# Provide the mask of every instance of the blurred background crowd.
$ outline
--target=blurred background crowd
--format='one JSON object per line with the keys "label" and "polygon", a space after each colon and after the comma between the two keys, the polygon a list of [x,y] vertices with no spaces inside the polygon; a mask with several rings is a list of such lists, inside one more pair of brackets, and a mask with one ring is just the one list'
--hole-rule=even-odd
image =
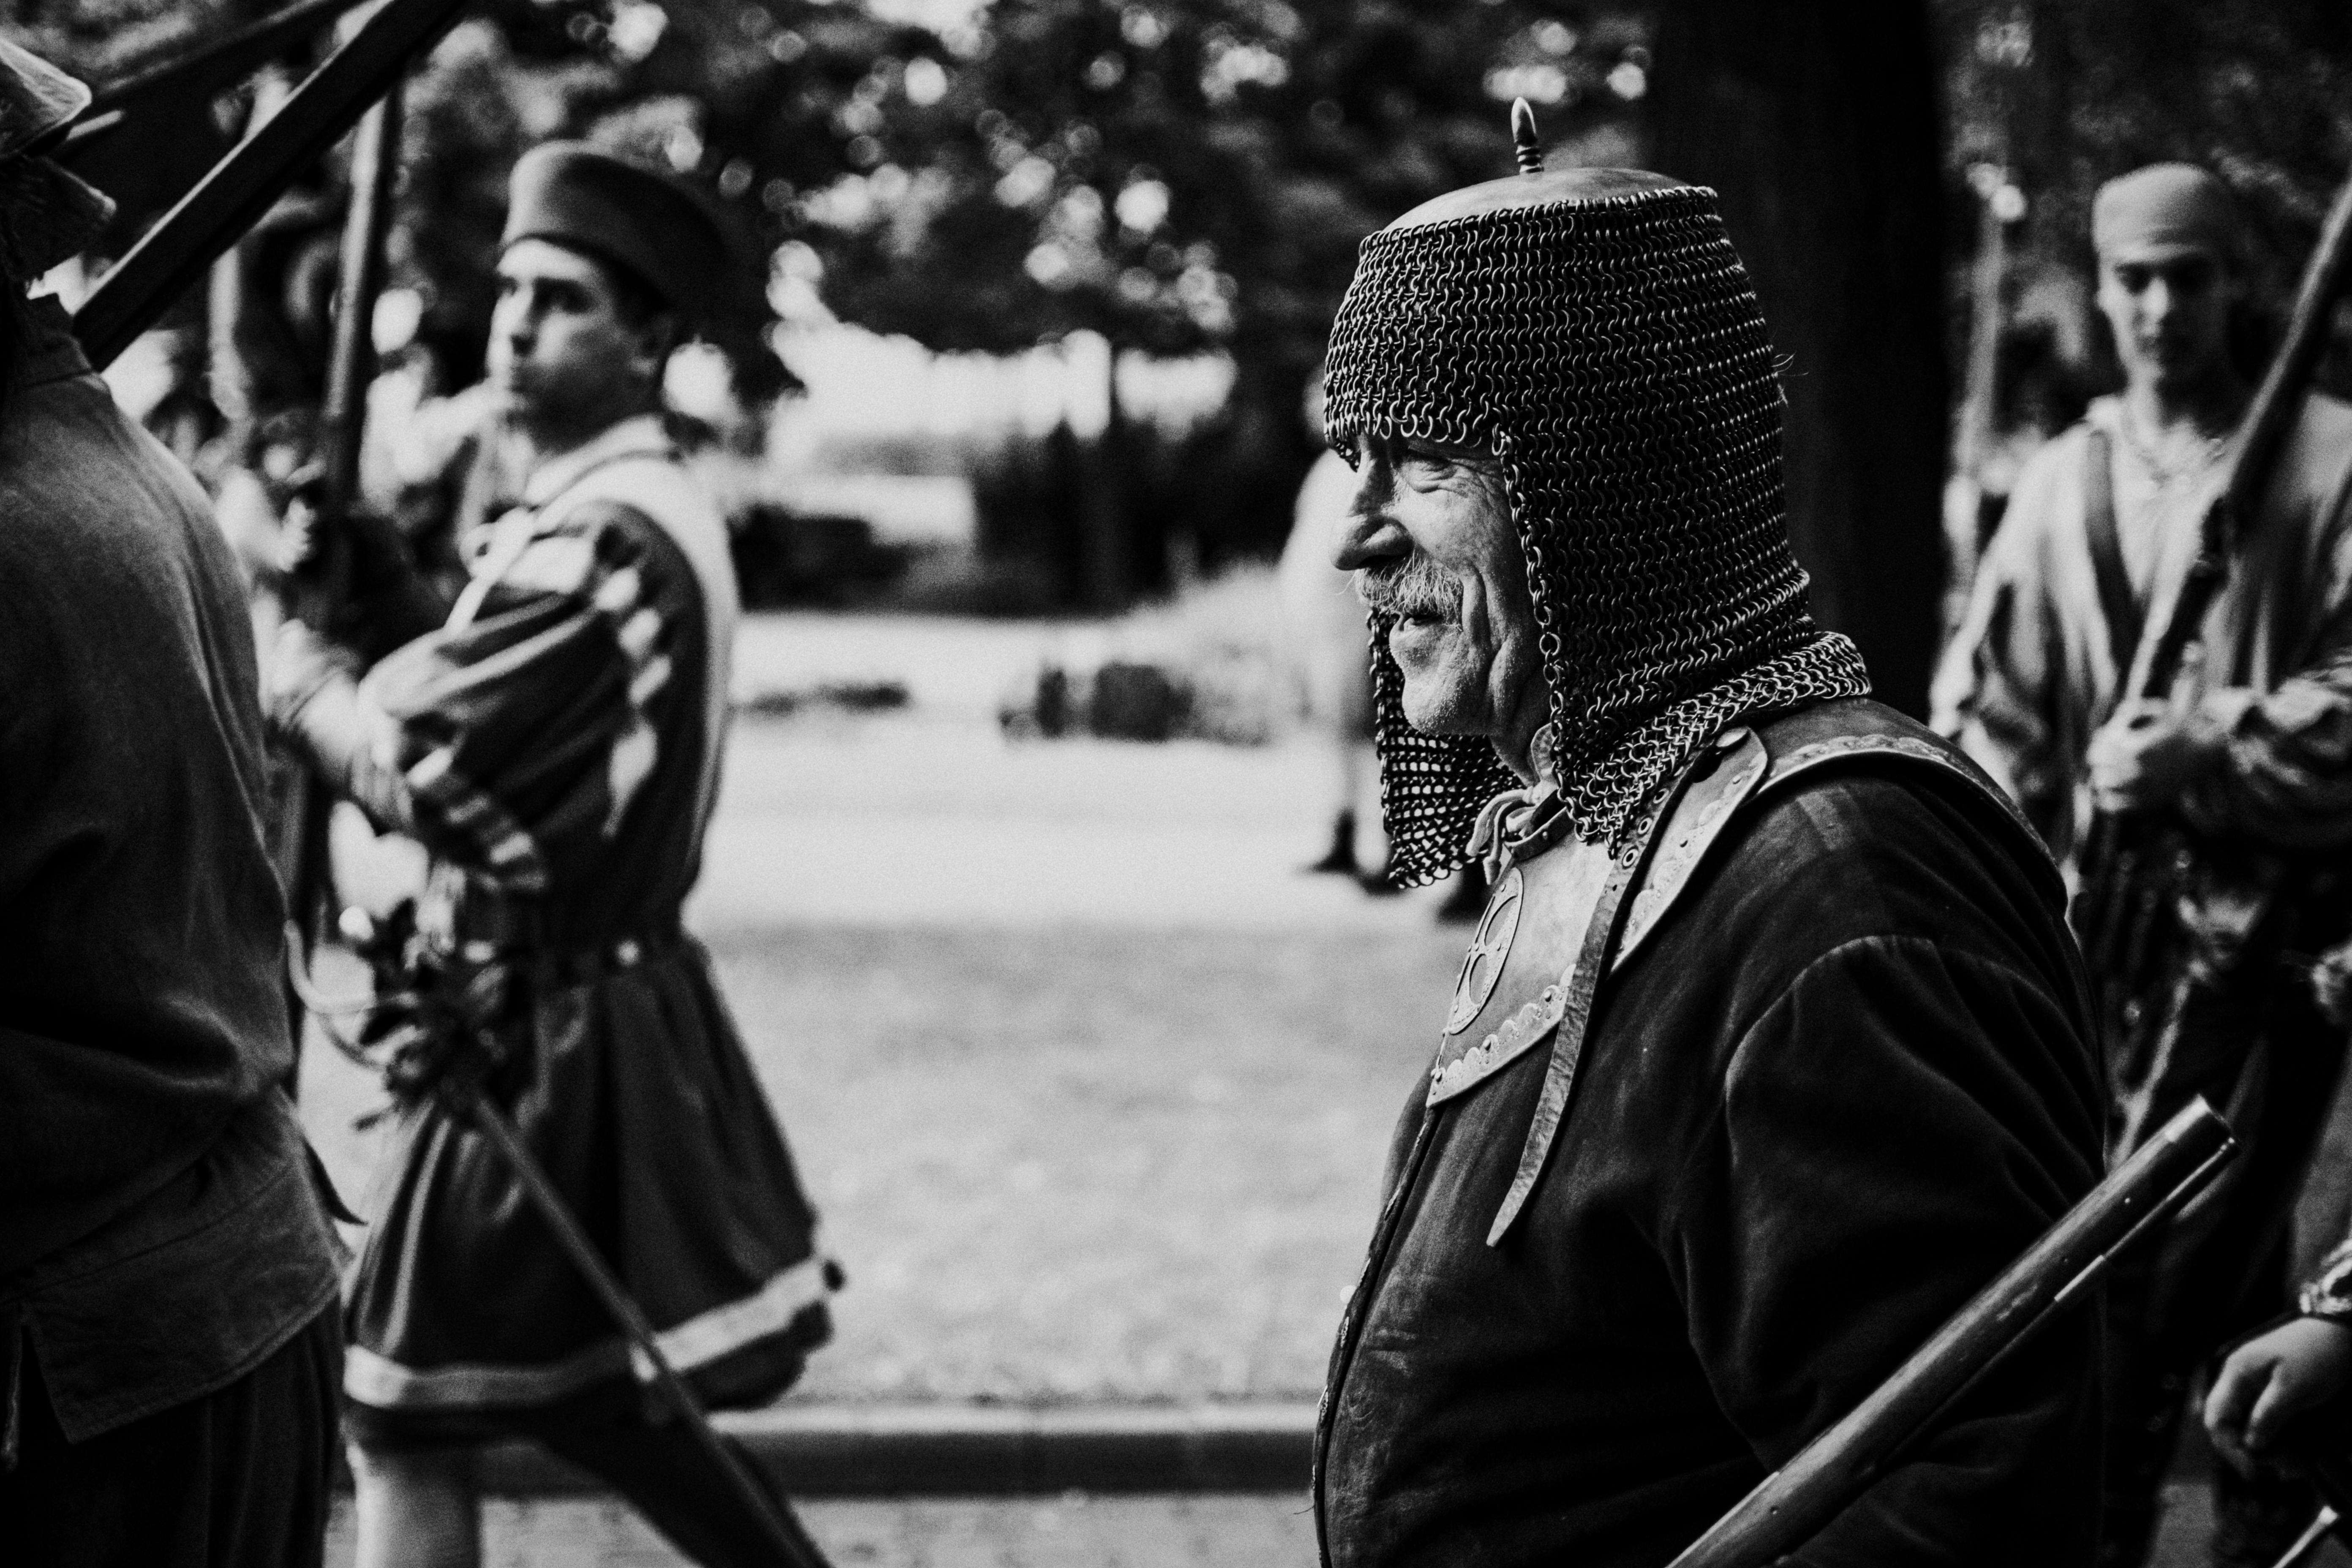
{"label": "blurred background crowd", "polygon": [[[704,437],[706,476],[730,509],[747,593],[755,605],[873,605],[984,614],[1112,613],[1275,555],[1318,441],[1300,410],[1360,238],[1418,200],[1508,166],[1504,104],[1528,96],[1560,163],[1649,165],[1717,186],[1789,366],[1791,513],[1822,618],[1861,643],[1884,693],[1920,708],[1950,591],[1961,587],[2021,454],[2115,379],[2088,291],[2087,199],[2099,179],[2160,157],[2208,163],[2245,198],[2256,270],[2243,352],[2258,360],[2344,159],[2352,21],[2318,0],[2217,7],[2176,0],[1943,0],[1904,5],[1247,0],[488,0],[437,47],[410,86],[390,281],[374,325],[383,361],[372,489],[422,519],[446,456],[398,416],[478,374],[506,171],[532,142],[572,134],[662,163],[700,184],[729,215],[742,287],[712,339],[673,366],[673,403]],[[343,184],[332,159],[246,244],[232,284],[218,279],[113,373],[120,394],[202,470],[218,474],[258,444],[299,442],[322,378]],[[260,0],[8,0],[0,25],[89,79],[129,93],[69,148],[69,161],[118,199],[117,253],[297,79],[323,39],[305,37],[253,77],[200,73],[139,93],[139,74],[268,12]],[[1235,739],[1263,733],[1276,718],[1223,693],[1188,721]],[[1112,727],[1177,723],[1142,698],[1106,705]]]}

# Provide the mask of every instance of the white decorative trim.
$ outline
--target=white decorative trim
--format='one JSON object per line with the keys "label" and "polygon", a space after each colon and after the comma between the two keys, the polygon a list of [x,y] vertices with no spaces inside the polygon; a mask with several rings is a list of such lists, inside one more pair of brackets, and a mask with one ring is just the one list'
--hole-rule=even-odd
{"label": "white decorative trim", "polygon": [[530,1406],[550,1404],[624,1373],[630,1363],[624,1342],[615,1339],[596,1342],[572,1355],[555,1362],[527,1364],[458,1363],[429,1369],[410,1368],[356,1343],[346,1348],[343,1392],[356,1402],[382,1409],[434,1410]]}
{"label": "white decorative trim", "polygon": [[[347,1350],[343,1391],[358,1403],[383,1409],[438,1410],[536,1406],[552,1403],[632,1371],[639,1382],[651,1382],[653,1371],[621,1337],[599,1340],[560,1360],[536,1363],[457,1363],[428,1368],[410,1367],[355,1343]],[[828,1295],[825,1260],[818,1254],[772,1277],[758,1291],[699,1314],[657,1334],[656,1342],[677,1371],[689,1372],[785,1331],[802,1312]]]}
{"label": "white decorative trim", "polygon": [[[656,1343],[676,1368],[685,1372],[718,1360],[751,1342],[783,1331],[806,1308],[827,1298],[826,1260],[818,1254],[774,1276],[755,1294],[712,1309],[656,1335]],[[640,1363],[633,1352],[632,1362],[639,1379],[651,1380],[652,1366]]]}

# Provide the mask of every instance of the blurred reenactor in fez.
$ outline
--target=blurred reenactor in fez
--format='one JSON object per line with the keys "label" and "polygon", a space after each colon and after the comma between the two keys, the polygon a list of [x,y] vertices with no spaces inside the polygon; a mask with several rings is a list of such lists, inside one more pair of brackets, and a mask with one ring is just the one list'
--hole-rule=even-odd
{"label": "blurred reenactor in fez", "polygon": [[89,100],[87,89],[18,47],[0,40],[0,1558],[63,1568],[318,1564],[331,1488],[341,1339],[335,1319],[336,1253],[315,1168],[280,1083],[292,1060],[283,994],[283,909],[255,815],[262,777],[262,716],[244,595],[228,550],[192,477],[125,416],[80,354],[56,300],[26,300],[26,286],[91,239],[111,205],[41,154]]}
{"label": "blurred reenactor in fez", "polygon": [[[1318,1437],[1315,1487],[1325,1562],[1341,1567],[1664,1563],[1816,1434],[1857,1405],[2098,1180],[2103,1110],[2088,1007],[2056,868],[1993,786],[1950,746],[1875,702],[1853,645],[1813,624],[1782,514],[1781,395],[1765,321],[1708,190],[1629,170],[1521,174],[1436,198],[1367,240],[1334,329],[1328,374],[1330,437],[1356,464],[1359,488],[1335,557],[1356,573],[1373,616],[1377,727],[1390,835],[1402,876],[1424,881],[1479,855],[1496,874],[1431,1067],[1399,1124],[1372,1252],[1339,1336]],[[2079,1312],[2005,1363],[1801,1554],[1817,1564],[2083,1564],[2093,1554],[2098,1496],[2096,1321]]]}
{"label": "blurred reenactor in fez", "polygon": [[[2185,940],[2161,957],[2155,984],[2105,1023],[2117,1159],[2194,1093],[2221,1109],[2249,1150],[2164,1240],[2126,1258],[2111,1281],[2107,1562],[2140,1562],[2189,1379],[2223,1343],[2286,1309],[2289,1221],[2343,1062],[2343,1029],[2328,1021],[2289,954],[2326,946],[2343,896],[2281,875],[2292,857],[2325,870],[2352,831],[2352,407],[2321,395],[2308,396],[2170,700],[2118,700],[2137,642],[2160,622],[2195,552],[2225,449],[2251,393],[2229,344],[2241,290],[2240,223],[2226,188],[2204,169],[2168,163],[2105,184],[2093,205],[2100,301],[2126,383],[2026,464],[1938,679],[1938,724],[2003,784],[2061,857],[2071,854],[2093,809],[2168,812],[2185,827],[2194,863],[2176,899]],[[2218,1562],[2272,1561],[2311,1509],[2299,1483],[2230,1472],[2217,1476]]]}
{"label": "blurred reenactor in fez", "polygon": [[[814,1217],[700,947],[679,925],[720,770],[737,603],[722,519],[676,460],[658,414],[663,365],[719,285],[721,237],[697,199],[665,178],[577,143],[534,149],[514,169],[488,356],[490,380],[534,459],[518,506],[498,520],[455,608],[369,668],[298,621],[280,636],[266,681],[269,713],[328,781],[382,827],[415,837],[432,858],[412,941],[377,947],[380,989],[447,1003],[508,1052],[488,1084],[707,1403],[763,1404],[789,1385],[829,1331],[827,1300],[839,1275],[814,1249]],[[350,1293],[348,1394],[362,1565],[450,1564],[478,1560],[473,1447],[504,1434],[533,1436],[611,1482],[687,1552],[709,1564],[766,1562],[765,1537],[676,1432],[653,1429],[624,1338],[546,1230],[499,1151],[427,1097],[405,1102],[369,1206],[370,1236]]]}

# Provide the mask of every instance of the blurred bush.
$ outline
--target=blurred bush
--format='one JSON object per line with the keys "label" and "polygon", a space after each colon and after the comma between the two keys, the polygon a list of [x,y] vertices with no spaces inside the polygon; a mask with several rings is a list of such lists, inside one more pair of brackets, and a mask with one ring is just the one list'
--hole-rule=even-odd
{"label": "blurred bush", "polygon": [[862,518],[797,512],[776,501],[760,501],[729,516],[732,552],[743,607],[753,610],[808,606],[839,608],[871,603],[903,578],[910,552],[877,542],[872,525]]}
{"label": "blurred bush", "polygon": [[1037,437],[1015,437],[974,458],[971,472],[976,518],[975,550],[984,566],[1023,574],[1036,586],[1040,609],[1107,608],[1090,591],[1105,576],[1089,558],[1095,550],[1117,550],[1120,558],[1108,576],[1147,596],[1182,589],[1198,578],[1269,558],[1281,549],[1305,465],[1290,433],[1263,434],[1246,413],[1230,408],[1217,417],[1180,432],[1140,422],[1113,426],[1099,437],[1081,439],[1065,424]]}
{"label": "blurred bush", "polygon": [[756,458],[708,442],[689,451],[688,468],[727,521],[741,600],[747,610],[799,607],[842,608],[870,604],[891,592],[904,578],[915,552],[906,547],[883,543],[866,518],[802,510],[781,490],[775,472]]}
{"label": "blurred bush", "polygon": [[1008,736],[1046,739],[1076,735],[1148,742],[1188,738],[1240,745],[1266,744],[1285,732],[1297,715],[1298,692],[1282,655],[1279,600],[1273,569],[1259,563],[1228,571],[1110,624],[1096,647],[1051,657],[1005,697],[999,718]]}

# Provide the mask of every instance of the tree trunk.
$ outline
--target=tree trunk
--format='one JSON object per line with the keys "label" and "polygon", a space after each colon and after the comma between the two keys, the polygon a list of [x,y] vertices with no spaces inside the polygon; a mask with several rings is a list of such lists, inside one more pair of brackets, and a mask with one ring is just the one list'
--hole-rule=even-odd
{"label": "tree trunk", "polygon": [[1107,411],[1103,428],[1086,454],[1081,510],[1084,531],[1080,579],[1084,607],[1105,614],[1121,610],[1132,600],[1134,588],[1126,492],[1127,432],[1118,386],[1118,346],[1112,342],[1108,350]]}
{"label": "tree trunk", "polygon": [[1815,616],[1860,645],[1881,698],[1914,714],[1923,712],[1939,633],[1940,505],[1948,418],[1943,334],[1938,100],[1927,16],[1918,0],[1671,0],[1660,16],[1651,129],[1660,171],[1718,189],[1731,237],[1747,264],[1780,355],[1788,400],[1786,468],[1790,523],[1798,555],[1811,574]]}

